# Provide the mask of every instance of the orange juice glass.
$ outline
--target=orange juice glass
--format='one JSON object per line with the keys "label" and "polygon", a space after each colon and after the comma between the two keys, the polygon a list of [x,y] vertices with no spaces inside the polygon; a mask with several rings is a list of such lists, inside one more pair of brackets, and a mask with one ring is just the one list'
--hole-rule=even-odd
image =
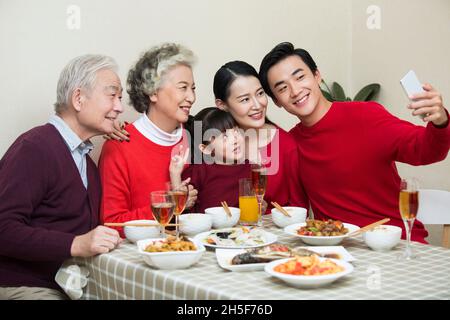
{"label": "orange juice glass", "polygon": [[252,187],[252,183],[251,179],[244,178],[239,180],[239,197],[240,219],[240,225],[257,225],[260,219],[259,215],[258,204],[257,199]]}

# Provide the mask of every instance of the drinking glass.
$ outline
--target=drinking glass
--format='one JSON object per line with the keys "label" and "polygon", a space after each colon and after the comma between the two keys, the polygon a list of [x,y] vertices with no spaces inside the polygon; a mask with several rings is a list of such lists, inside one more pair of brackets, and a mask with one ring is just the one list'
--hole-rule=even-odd
{"label": "drinking glass", "polygon": [[174,211],[176,227],[176,236],[178,239],[179,235],[179,215],[185,210],[187,201],[189,196],[188,186],[183,184],[177,185],[177,186],[170,183],[167,183],[168,191],[169,193],[172,197],[174,201],[175,205]]}
{"label": "drinking glass", "polygon": [[251,167],[252,170],[251,177],[253,189],[258,202],[258,210],[259,212],[258,217],[258,221],[257,225],[260,226],[262,225],[262,206],[264,195],[266,190],[267,178],[267,171],[264,165],[260,164],[252,164]]}
{"label": "drinking glass", "polygon": [[240,219],[240,225],[257,225],[259,221],[259,210],[258,201],[255,195],[252,184],[252,180],[248,178],[239,179],[239,197]]}
{"label": "drinking glass", "polygon": [[417,214],[419,203],[419,198],[418,200],[419,192],[419,184],[417,178],[407,178],[401,180],[399,196],[399,210],[403,221],[405,226],[406,234],[407,238],[407,242],[405,250],[398,258],[403,259],[409,260],[417,257],[413,254],[411,246],[411,233],[415,219]]}
{"label": "drinking glass", "polygon": [[166,237],[165,230],[166,225],[169,223],[174,213],[175,207],[175,203],[173,198],[169,191],[155,191],[151,193],[151,210],[155,220],[159,222],[161,228],[162,238]]}

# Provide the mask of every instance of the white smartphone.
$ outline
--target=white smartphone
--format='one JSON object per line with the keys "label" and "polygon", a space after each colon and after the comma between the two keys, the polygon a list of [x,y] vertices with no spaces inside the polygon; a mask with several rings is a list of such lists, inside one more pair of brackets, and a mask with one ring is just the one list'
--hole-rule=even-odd
{"label": "white smartphone", "polygon": [[414,94],[424,92],[424,91],[420,82],[417,76],[413,70],[410,70],[400,81],[409,99],[409,96]]}
{"label": "white smartphone", "polygon": [[[418,79],[418,78],[416,74],[413,70],[410,70],[400,81],[400,82],[403,87],[406,94],[409,100],[409,96],[419,93],[424,92],[422,85]],[[426,116],[422,114],[423,115],[420,115],[422,118]]]}

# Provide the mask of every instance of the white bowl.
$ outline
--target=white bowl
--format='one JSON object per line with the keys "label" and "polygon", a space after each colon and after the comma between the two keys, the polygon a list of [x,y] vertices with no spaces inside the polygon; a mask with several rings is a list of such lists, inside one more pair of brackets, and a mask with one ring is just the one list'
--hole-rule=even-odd
{"label": "white bowl", "polygon": [[[332,259],[328,259],[334,262],[338,265],[343,267],[344,271],[332,274],[324,275],[309,276],[305,275],[293,275],[281,273],[274,270],[277,265],[284,263],[292,259],[293,258],[285,258],[287,259],[276,260],[267,264],[264,269],[266,273],[283,281],[287,283],[288,285],[299,288],[313,288],[320,287],[325,285],[330,284],[340,278],[349,274],[353,271],[353,267],[350,263],[340,260]],[[318,258],[322,261],[326,258]]]}
{"label": "white bowl", "polygon": [[273,208],[271,211],[274,224],[281,228],[283,228],[289,225],[297,223],[305,222],[307,211],[306,209],[301,207],[297,207],[285,206],[284,209],[287,210],[291,217],[286,216],[277,209]]}
{"label": "white bowl", "polygon": [[[340,244],[348,235],[336,236],[311,236],[299,235],[296,231],[307,224],[305,223],[298,223],[296,224],[290,225],[284,228],[284,232],[291,235],[295,236],[301,239],[305,243],[310,245],[325,246],[332,246]],[[348,234],[349,234],[361,228],[357,226],[352,224],[343,223],[344,227],[349,230]]]}
{"label": "white bowl", "polygon": [[133,220],[125,222],[127,223],[140,224],[138,223],[146,224],[155,224],[155,226],[148,227],[144,227],[124,226],[124,232],[126,237],[129,241],[134,242],[145,239],[154,238],[158,238],[161,236],[160,231],[160,226],[156,221],[152,220]]}
{"label": "white bowl", "polygon": [[173,270],[174,269],[184,269],[189,267],[198,262],[205,251],[205,248],[202,243],[189,238],[195,245],[197,249],[196,251],[180,251],[158,252],[146,252],[145,249],[147,246],[156,241],[162,241],[166,238],[160,238],[158,239],[151,239],[141,240],[137,242],[138,249],[139,253],[145,262],[150,266],[159,269]]}
{"label": "white bowl", "polygon": [[402,233],[402,229],[400,227],[389,225],[382,225],[370,231],[366,231],[368,232],[363,233],[363,238],[365,242],[372,250],[379,251],[386,251],[390,250],[397,245],[400,241]]}
{"label": "white bowl", "polygon": [[191,236],[195,235],[202,232],[209,231],[212,226],[212,219],[210,215],[203,214],[199,213],[193,213],[191,214],[183,214],[179,216],[179,222],[180,224],[179,228],[180,232],[186,235]]}
{"label": "white bowl", "polygon": [[205,214],[211,216],[212,220],[212,225],[214,229],[226,228],[235,226],[238,222],[240,217],[240,209],[235,207],[229,207],[230,211],[231,211],[232,215],[231,217],[228,216],[223,208],[224,207],[213,207],[205,209]]}

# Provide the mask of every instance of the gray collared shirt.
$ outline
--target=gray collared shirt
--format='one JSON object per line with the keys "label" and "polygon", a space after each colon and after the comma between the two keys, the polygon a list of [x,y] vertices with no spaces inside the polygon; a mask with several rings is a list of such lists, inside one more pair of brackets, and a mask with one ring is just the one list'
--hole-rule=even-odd
{"label": "gray collared shirt", "polygon": [[84,142],[80,139],[74,131],[65,123],[63,119],[56,115],[52,115],[49,120],[49,123],[53,125],[58,131],[60,133],[69,149],[80,174],[82,181],[86,189],[88,185],[87,172],[87,165],[86,156],[93,148],[93,144],[88,140]]}

